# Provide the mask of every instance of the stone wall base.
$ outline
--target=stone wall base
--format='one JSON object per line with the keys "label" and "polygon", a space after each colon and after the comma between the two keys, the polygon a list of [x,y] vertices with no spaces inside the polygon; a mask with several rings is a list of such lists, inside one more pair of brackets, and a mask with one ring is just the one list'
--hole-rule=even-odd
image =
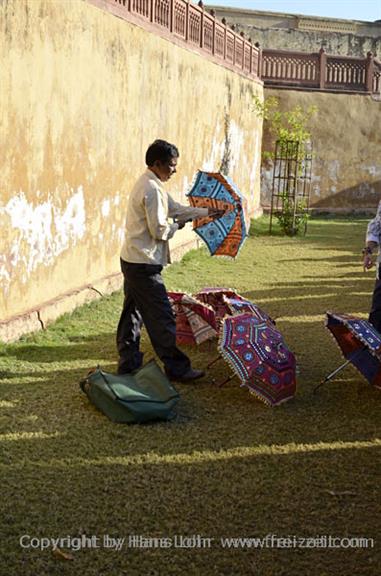
{"label": "stone wall base", "polygon": [[[72,311],[76,308],[82,305],[112,293],[122,288],[123,284],[123,277],[121,273],[116,273],[104,277],[90,284],[86,285],[65,293],[52,300],[42,303],[36,308],[19,315],[10,318],[4,321],[0,321],[0,341],[6,343],[18,340],[22,335],[44,329],[51,323],[64,314]],[[200,241],[196,239],[172,250],[171,257],[173,262],[180,260],[186,252],[201,245]]]}

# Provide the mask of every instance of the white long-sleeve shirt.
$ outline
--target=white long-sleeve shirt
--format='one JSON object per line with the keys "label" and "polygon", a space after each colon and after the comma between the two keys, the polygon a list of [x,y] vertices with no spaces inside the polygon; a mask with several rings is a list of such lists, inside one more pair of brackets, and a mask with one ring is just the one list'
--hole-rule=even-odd
{"label": "white long-sleeve shirt", "polygon": [[161,180],[148,168],[136,182],[129,196],[125,229],[125,237],[121,252],[121,257],[125,262],[151,264],[166,266],[170,260],[168,242],[179,228],[177,223],[169,223],[168,218],[176,218],[182,220],[200,218],[208,215],[208,208],[196,208],[182,205],[173,200],[169,194],[163,189]]}
{"label": "white long-sleeve shirt", "polygon": [[380,200],[378,207],[376,215],[368,224],[367,229],[366,238],[366,242],[374,242],[378,244],[378,251],[376,271],[376,276],[378,280],[381,276],[380,272],[381,256],[381,252],[380,248],[381,240],[381,202]]}
{"label": "white long-sleeve shirt", "polygon": [[375,218],[370,221],[367,228],[366,243],[371,241],[380,244],[381,232],[381,202],[380,200]]}

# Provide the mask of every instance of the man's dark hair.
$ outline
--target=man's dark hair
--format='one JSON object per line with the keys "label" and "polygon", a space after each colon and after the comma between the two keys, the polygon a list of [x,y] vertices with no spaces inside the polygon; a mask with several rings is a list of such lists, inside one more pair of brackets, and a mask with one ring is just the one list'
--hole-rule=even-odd
{"label": "man's dark hair", "polygon": [[147,149],[145,158],[147,166],[154,166],[155,161],[159,160],[160,162],[165,163],[169,162],[173,158],[179,158],[179,152],[176,146],[168,142],[163,140],[157,139]]}

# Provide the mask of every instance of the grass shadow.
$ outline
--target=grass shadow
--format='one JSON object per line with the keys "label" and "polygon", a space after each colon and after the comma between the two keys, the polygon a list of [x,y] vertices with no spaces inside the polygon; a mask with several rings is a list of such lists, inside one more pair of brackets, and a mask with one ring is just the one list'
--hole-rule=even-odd
{"label": "grass shadow", "polygon": [[[296,399],[272,410],[255,400],[236,378],[221,389],[216,384],[230,372],[223,360],[215,363],[205,379],[194,385],[176,385],[181,395],[178,418],[171,422],[129,426],[113,424],[91,406],[77,382],[96,362],[112,372],[116,365],[115,334],[122,298],[120,293],[93,303],[61,319],[46,331],[0,348],[1,391],[0,430],[3,523],[0,530],[4,552],[0,567],[3,573],[44,574],[80,574],[179,575],[252,574],[271,575],[378,574],[375,548],[318,550],[270,548],[224,548],[220,538],[277,535],[315,536],[319,534],[376,537],[378,526],[380,394],[351,367],[314,395],[313,387],[341,361],[340,351],[323,325],[326,308],[367,316],[373,279],[352,268],[364,231],[364,221],[352,222],[349,236],[346,220],[311,220],[307,237],[293,239],[255,235],[248,239],[236,262],[212,259],[203,251],[194,251],[164,272],[167,288],[195,292],[206,285],[228,285],[257,302],[274,317],[290,348],[296,352],[299,370]],[[200,535],[214,539],[208,548],[141,548],[125,545],[119,554],[104,548],[73,551],[74,561],[59,561],[50,551],[23,549],[18,543],[21,534],[52,537],[108,534],[127,538],[131,535],[164,537]],[[206,366],[216,353],[216,345],[185,349],[196,367]],[[142,343],[147,359],[153,353],[146,335]]]}

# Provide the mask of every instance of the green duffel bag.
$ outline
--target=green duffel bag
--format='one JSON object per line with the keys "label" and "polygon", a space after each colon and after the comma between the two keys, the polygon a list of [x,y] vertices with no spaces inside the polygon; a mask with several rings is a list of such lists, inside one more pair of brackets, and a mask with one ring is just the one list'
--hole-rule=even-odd
{"label": "green duffel bag", "polygon": [[179,394],[159,367],[155,360],[152,360],[132,374],[116,375],[102,371],[99,367],[88,375],[80,384],[82,391],[86,393],[90,401],[113,422],[124,423],[144,422],[157,419],[166,420],[171,419],[174,415],[174,408],[179,399]]}

